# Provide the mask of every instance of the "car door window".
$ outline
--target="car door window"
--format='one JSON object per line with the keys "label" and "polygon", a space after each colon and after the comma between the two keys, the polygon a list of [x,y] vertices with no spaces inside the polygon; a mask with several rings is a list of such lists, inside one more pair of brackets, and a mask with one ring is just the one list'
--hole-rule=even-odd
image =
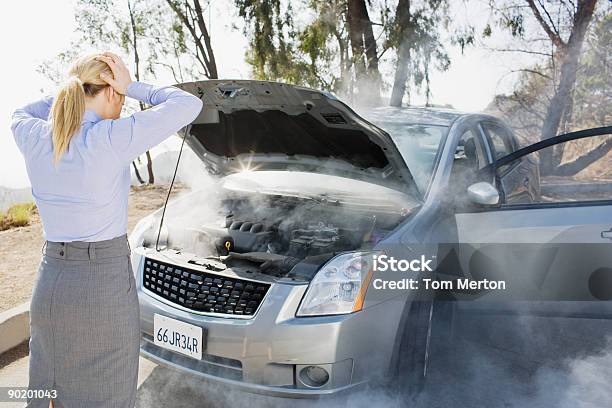
{"label": "car door window", "polygon": [[458,143],[455,153],[454,164],[469,168],[475,171],[483,168],[488,164],[485,157],[482,144],[476,133],[473,129],[469,129],[463,133]]}
{"label": "car door window", "polygon": [[450,196],[455,198],[455,204],[460,205],[462,200],[465,199],[467,188],[472,184],[482,180],[478,179],[479,170],[484,168],[489,164],[486,158],[484,151],[483,144],[476,131],[471,128],[465,130],[459,139],[457,146],[455,150],[454,159],[449,182],[450,192]]}
{"label": "car door window", "polygon": [[505,205],[530,203],[537,204],[554,204],[601,201],[612,200],[612,134],[602,134],[595,136],[587,137],[555,144],[523,156],[520,165],[510,171],[500,175],[500,179],[505,198]]}
{"label": "car door window", "polygon": [[513,137],[508,131],[499,125],[493,123],[486,122],[482,123],[482,127],[490,142],[494,159],[498,159],[502,157],[506,156],[514,151]]}

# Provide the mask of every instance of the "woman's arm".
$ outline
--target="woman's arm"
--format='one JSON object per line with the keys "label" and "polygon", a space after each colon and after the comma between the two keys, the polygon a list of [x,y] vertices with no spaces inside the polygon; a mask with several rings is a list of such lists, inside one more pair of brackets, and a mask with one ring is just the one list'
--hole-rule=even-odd
{"label": "woman's arm", "polygon": [[41,132],[41,127],[46,125],[53,101],[53,97],[47,97],[43,99],[29,104],[16,110],[13,114],[11,127],[16,143],[23,154],[35,139]]}
{"label": "woman's arm", "polygon": [[115,120],[102,122],[112,149],[123,163],[128,163],[137,157],[173,134],[194,120],[202,109],[202,101],[196,97],[175,87],[161,87],[157,88],[147,84],[132,81],[128,68],[119,56],[109,52],[105,52],[96,58],[106,63],[110,68],[113,75],[100,76],[107,83],[118,93],[154,106],[148,110],[135,113],[129,117]]}
{"label": "woman's arm", "polygon": [[151,148],[160,143],[194,120],[202,109],[202,101],[194,95],[174,87],[155,87],[151,85],[139,82],[131,82],[127,89],[127,96],[154,106],[152,108],[134,113],[130,117],[109,121],[108,134],[110,145],[124,163],[128,163]]}

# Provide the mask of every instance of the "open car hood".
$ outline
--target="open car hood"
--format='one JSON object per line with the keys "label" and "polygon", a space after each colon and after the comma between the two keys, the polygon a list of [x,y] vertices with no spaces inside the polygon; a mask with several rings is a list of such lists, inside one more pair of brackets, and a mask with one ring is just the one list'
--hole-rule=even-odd
{"label": "open car hood", "polygon": [[306,171],[344,176],[371,182],[406,191],[414,184],[408,168],[387,133],[360,117],[350,108],[330,94],[307,88],[274,82],[247,80],[206,80],[175,85],[201,98],[205,107],[192,124],[183,130],[188,132],[186,141],[192,149],[206,164],[212,173],[223,175],[247,170],[285,170]]}

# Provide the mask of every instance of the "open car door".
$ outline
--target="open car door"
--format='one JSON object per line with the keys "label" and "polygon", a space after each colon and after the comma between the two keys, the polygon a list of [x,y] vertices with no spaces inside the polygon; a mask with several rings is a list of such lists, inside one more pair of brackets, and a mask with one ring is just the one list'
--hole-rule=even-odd
{"label": "open car door", "polygon": [[455,214],[458,239],[457,253],[462,277],[479,283],[484,280],[504,282],[505,288],[460,290],[455,287],[451,294],[456,301],[456,314],[465,318],[488,315],[499,325],[505,326],[504,317],[522,315],[564,319],[574,324],[577,318],[589,319],[594,329],[601,332],[601,341],[612,334],[612,126],[565,134],[530,145],[495,161],[491,167],[488,180],[496,180],[466,192],[473,204]]}
{"label": "open car door", "polygon": [[485,179],[494,181],[471,186],[466,193],[472,203],[455,214],[458,243],[456,249],[462,277],[477,282],[486,280],[505,283],[503,288],[462,290],[455,287],[450,295],[454,300],[454,327],[459,327],[476,341],[486,341],[498,350],[502,349],[520,354],[529,348],[531,358],[560,358],[554,354],[560,350],[576,355],[600,349],[612,335],[612,126],[565,134],[530,145],[495,161]]}

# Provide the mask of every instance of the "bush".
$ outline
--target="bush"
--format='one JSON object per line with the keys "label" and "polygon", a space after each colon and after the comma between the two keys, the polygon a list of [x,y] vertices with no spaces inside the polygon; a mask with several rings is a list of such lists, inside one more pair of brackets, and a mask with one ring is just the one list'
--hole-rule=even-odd
{"label": "bush", "polygon": [[29,225],[31,220],[31,216],[36,212],[36,207],[34,203],[23,203],[11,206],[5,213],[0,212],[0,231],[23,226]]}

